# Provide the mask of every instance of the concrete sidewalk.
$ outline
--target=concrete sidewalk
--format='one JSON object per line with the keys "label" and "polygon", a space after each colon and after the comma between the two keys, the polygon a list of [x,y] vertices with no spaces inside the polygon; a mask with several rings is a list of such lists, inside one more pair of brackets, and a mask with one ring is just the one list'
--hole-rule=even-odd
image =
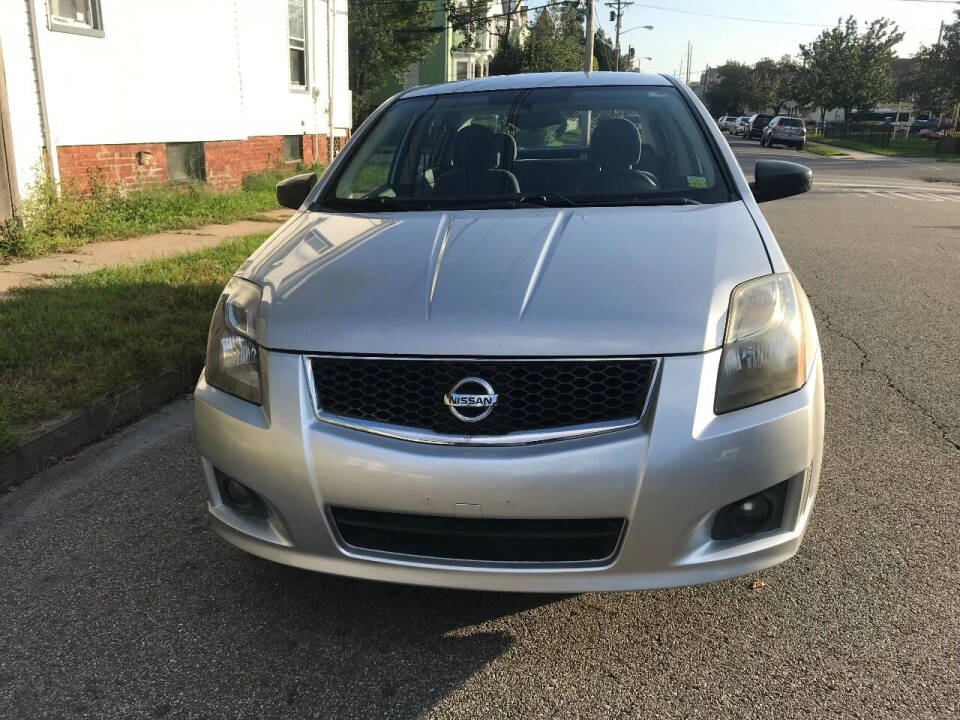
{"label": "concrete sidewalk", "polygon": [[123,240],[95,242],[84,245],[73,253],[58,253],[30,260],[0,266],[0,298],[16,287],[50,282],[59,277],[80,274],[103,268],[136,263],[156,258],[203,249],[236,237],[275,230],[294,213],[290,210],[278,209],[258,215],[263,220],[243,220],[227,224],[215,224],[194,228],[135,237]]}

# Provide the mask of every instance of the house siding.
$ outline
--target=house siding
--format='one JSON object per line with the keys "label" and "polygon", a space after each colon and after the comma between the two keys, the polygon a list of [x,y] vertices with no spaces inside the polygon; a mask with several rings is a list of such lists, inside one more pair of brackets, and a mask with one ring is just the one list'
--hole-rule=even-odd
{"label": "house siding", "polygon": [[[260,170],[282,157],[282,135],[323,136],[319,161],[326,162],[326,136],[330,127],[327,32],[328,0],[308,0],[308,90],[291,90],[288,80],[287,3],[252,0],[166,0],[161,6],[149,0],[101,0],[104,37],[95,37],[52,31],[46,27],[46,0],[9,0],[0,3],[0,36],[10,77],[15,77],[16,87],[10,87],[13,135],[21,193],[44,153],[26,9],[28,1],[36,8],[49,122],[62,182],[84,185],[94,169],[104,180],[128,185],[166,182],[166,142],[204,142],[209,183],[215,187],[237,187],[244,173]],[[337,135],[348,135],[352,114],[346,62],[347,40],[346,0],[333,0],[335,11],[333,119]],[[148,152],[138,164],[137,152]]]}
{"label": "house siding", "polygon": [[43,141],[39,99],[33,51],[27,12],[27,4],[24,0],[8,1],[0,2],[0,48],[2,48],[9,104],[10,128],[14,151],[16,179],[21,197],[25,195],[35,180],[43,175],[42,153]]}

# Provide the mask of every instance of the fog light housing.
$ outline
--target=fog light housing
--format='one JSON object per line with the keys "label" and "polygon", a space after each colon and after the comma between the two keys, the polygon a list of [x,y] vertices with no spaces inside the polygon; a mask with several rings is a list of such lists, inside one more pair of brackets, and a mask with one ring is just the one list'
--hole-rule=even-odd
{"label": "fog light housing", "polygon": [[267,519],[266,503],[257,493],[237,480],[218,469],[214,468],[217,484],[222,502],[228,507],[240,513],[260,519]]}
{"label": "fog light housing", "polygon": [[711,538],[715,540],[724,540],[747,537],[751,535],[776,529],[782,527],[784,507],[789,481],[787,480],[760,492],[746,497],[724,506],[717,514],[712,527]]}

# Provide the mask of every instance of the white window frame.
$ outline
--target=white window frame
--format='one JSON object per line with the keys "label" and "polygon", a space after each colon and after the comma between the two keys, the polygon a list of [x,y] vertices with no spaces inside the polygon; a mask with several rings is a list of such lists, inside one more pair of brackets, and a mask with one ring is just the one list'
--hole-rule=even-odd
{"label": "white window frame", "polygon": [[59,16],[54,14],[53,0],[46,0],[46,5],[48,30],[97,37],[104,37],[100,0],[85,0],[90,9],[89,17],[81,20]]}
{"label": "white window frame", "polygon": [[[308,14],[307,0],[295,0],[301,4],[303,11],[303,38],[295,38],[290,35],[290,18],[289,14],[290,4],[290,0],[287,0],[287,7],[288,11],[287,36],[288,76],[289,87],[291,91],[300,92],[306,91],[309,85],[310,78],[309,71],[309,50],[307,42]],[[289,58],[291,50],[298,50],[303,52],[303,84],[294,82],[289,65]]]}

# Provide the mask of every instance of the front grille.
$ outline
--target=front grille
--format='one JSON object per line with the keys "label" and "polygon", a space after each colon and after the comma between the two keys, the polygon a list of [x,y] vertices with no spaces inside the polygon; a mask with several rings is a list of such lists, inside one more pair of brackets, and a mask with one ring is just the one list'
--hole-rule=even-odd
{"label": "front grille", "polygon": [[[655,361],[650,359],[606,360],[437,360],[317,357],[312,359],[317,406],[325,412],[348,418],[432,431],[440,434],[501,436],[516,432],[543,430],[640,417],[654,375]],[[499,398],[489,415],[478,422],[465,422],[454,416],[444,402],[444,397],[459,381],[471,377],[481,378],[491,385]]]}
{"label": "front grille", "polygon": [[584,562],[605,560],[615,554],[625,522],[622,518],[602,519],[486,519],[404,514],[331,507],[330,512],[342,541],[358,549],[440,559],[497,562]]}

